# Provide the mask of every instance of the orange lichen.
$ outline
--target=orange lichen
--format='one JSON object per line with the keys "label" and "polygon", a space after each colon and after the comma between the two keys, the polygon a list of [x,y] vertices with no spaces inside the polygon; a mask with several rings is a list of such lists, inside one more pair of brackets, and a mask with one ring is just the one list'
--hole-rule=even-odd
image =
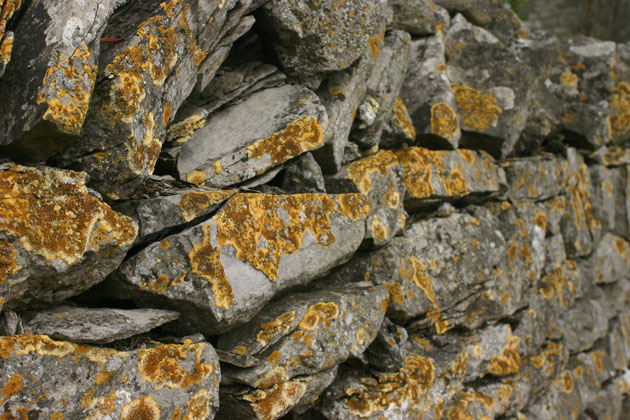
{"label": "orange lichen", "polygon": [[389,229],[386,224],[385,224],[378,219],[376,215],[372,219],[370,230],[371,236],[374,240],[379,241],[385,241],[389,236]]}
{"label": "orange lichen", "polygon": [[275,133],[268,137],[258,140],[246,148],[249,159],[261,159],[266,156],[268,156],[272,164],[277,165],[282,163],[303,153],[314,149],[322,145],[324,141],[323,130],[316,117],[303,116],[288,124],[280,131]]}
{"label": "orange lichen", "polygon": [[560,267],[541,279],[541,283],[544,286],[539,289],[543,297],[548,300],[555,297],[562,306],[568,309],[569,302],[565,300],[564,293],[564,287],[573,294],[575,294],[575,286],[565,275],[564,268]]}
{"label": "orange lichen", "polygon": [[422,290],[427,298],[434,304],[436,303],[436,298],[432,286],[432,280],[426,273],[426,266],[422,261],[417,259],[413,256],[409,255],[408,259],[403,260],[403,264],[399,269],[399,273],[401,277],[411,279],[416,286]]}
{"label": "orange lichen", "polygon": [[510,334],[507,342],[500,354],[492,356],[487,372],[497,376],[503,376],[516,373],[520,370],[522,363],[520,354],[517,350],[521,340],[518,336]]}
{"label": "orange lichen", "polygon": [[[70,57],[60,53],[56,56],[56,62],[48,67],[43,79],[41,88],[37,98],[37,104],[47,104],[47,109],[41,118],[55,124],[58,130],[64,133],[74,135],[80,134],[88,108],[97,71],[97,65],[86,64],[92,61],[90,52],[86,43],[82,41],[80,45],[76,47]],[[71,90],[65,86],[74,86]],[[61,47],[65,47],[63,41]]]}
{"label": "orange lichen", "polygon": [[203,240],[200,244],[195,244],[188,254],[189,261],[192,268],[191,273],[199,275],[210,283],[215,297],[215,306],[226,309],[232,305],[234,294],[230,282],[225,275],[220,256],[220,248],[213,246],[211,242],[211,226],[206,224],[202,226],[203,234]]}
{"label": "orange lichen", "polygon": [[376,60],[378,59],[380,53],[381,43],[381,38],[378,34],[373,36],[369,37],[368,42],[371,53],[373,59]]}
{"label": "orange lichen", "polygon": [[449,105],[443,102],[439,102],[431,106],[431,134],[433,134],[449,140],[449,141],[453,139],[459,130],[457,115]]}
{"label": "orange lichen", "polygon": [[[156,391],[166,387],[174,389],[178,389],[182,388],[187,389],[194,385],[199,385],[202,381],[207,379],[214,370],[213,366],[209,364],[200,362],[205,349],[206,343],[175,345],[174,344],[162,345],[149,349],[139,349],[139,356],[138,369],[143,379],[154,384],[154,388]],[[182,367],[179,360],[183,361],[185,366],[191,366],[188,368]],[[193,358],[192,362],[189,358]]]}
{"label": "orange lichen", "polygon": [[2,389],[1,393],[4,398],[8,399],[17,394],[21,390],[23,383],[23,377],[19,374],[15,373],[9,378]]}
{"label": "orange lichen", "polygon": [[129,167],[133,173],[140,175],[145,173],[152,174],[161,150],[162,144],[159,138],[155,137],[155,122],[153,112],[143,114],[142,119],[145,130],[145,135],[140,142],[135,137],[130,137],[125,144],[127,151],[127,160]]}
{"label": "orange lichen", "polygon": [[354,161],[346,167],[347,174],[362,194],[366,195],[370,193],[372,188],[372,184],[371,175],[377,173],[386,176],[389,170],[397,165],[398,161],[394,152],[388,150],[384,150],[365,158]]}
{"label": "orange lichen", "polygon": [[193,184],[200,185],[204,185],[207,175],[205,172],[196,170],[191,172],[187,175],[186,181]]}
{"label": "orange lichen", "polygon": [[16,263],[17,250],[15,248],[10,242],[4,240],[0,240],[0,286],[10,276],[14,274],[22,268],[24,267]]}
{"label": "orange lichen", "polygon": [[296,313],[294,310],[281,315],[272,321],[262,324],[260,328],[261,328],[256,337],[257,342],[263,347],[267,347],[268,343],[275,339],[276,337],[285,335],[288,333],[295,318]]}
{"label": "orange lichen", "polygon": [[22,0],[0,0],[0,39],[4,38],[6,31],[6,26],[8,22],[19,9],[22,5]]}
{"label": "orange lichen", "polygon": [[378,412],[383,412],[392,404],[401,405],[406,402],[413,408],[419,407],[423,401],[423,397],[428,391],[433,383],[435,376],[435,369],[432,360],[418,355],[412,355],[405,358],[403,367],[399,371],[391,373],[380,373],[377,379],[369,378],[364,378],[356,385],[351,386],[345,390],[345,399],[344,404],[351,414],[360,417],[368,417]]}
{"label": "orange lichen", "polygon": [[189,140],[190,138],[196,131],[205,126],[207,120],[200,115],[194,115],[182,121],[172,124],[167,128],[166,141],[174,141],[180,144],[182,144]]}
{"label": "orange lichen", "polygon": [[468,86],[463,85],[453,84],[452,87],[456,100],[456,104],[460,114],[464,126],[469,129],[482,131],[488,129],[499,120],[499,115],[504,110],[496,105],[496,99],[491,92],[483,93],[478,90]]}
{"label": "orange lichen", "polygon": [[182,216],[187,223],[206,211],[209,208],[220,204],[228,199],[236,193],[236,190],[225,190],[223,191],[204,191],[188,192],[183,194],[178,205],[181,211]]}
{"label": "orange lichen", "polygon": [[562,389],[564,393],[569,394],[573,392],[574,390],[574,384],[573,377],[571,373],[572,372],[567,371],[562,377]]}
{"label": "orange lichen", "polygon": [[0,64],[6,66],[10,60],[13,46],[14,36],[7,36],[3,40],[1,34],[0,37],[1,41],[0,46]]}
{"label": "orange lichen", "polygon": [[325,324],[329,326],[331,321],[338,318],[339,312],[339,306],[334,302],[319,302],[310,306],[298,326],[303,330],[308,331],[316,330],[320,324]]}
{"label": "orange lichen", "polygon": [[396,97],[394,102],[393,109],[392,121],[395,125],[401,129],[408,139],[413,140],[416,138],[416,133],[415,128],[413,124],[408,115],[407,108],[403,101],[401,97]]}
{"label": "orange lichen", "polygon": [[42,256],[49,260],[61,259],[70,265],[81,259],[88,250],[98,251],[101,246],[114,242],[121,246],[131,244],[137,233],[137,229],[132,219],[114,212],[110,207],[89,194],[85,185],[85,175],[75,172],[46,168],[41,170],[13,165],[9,170],[0,173],[0,193],[3,197],[0,204],[4,216],[0,221],[0,230],[11,236],[17,237],[25,250]]}
{"label": "orange lichen", "polygon": [[577,85],[579,80],[577,75],[575,73],[569,72],[563,72],[560,76],[560,82],[564,85],[575,86]]}
{"label": "orange lichen", "polygon": [[302,246],[302,240],[308,231],[314,236],[318,245],[325,247],[336,241],[331,229],[332,219],[335,213],[344,214],[350,219],[357,220],[366,216],[365,209],[359,206],[367,206],[366,200],[359,194],[345,194],[337,196],[339,205],[335,204],[334,196],[319,194],[273,195],[258,194],[238,194],[231,198],[214,218],[217,226],[217,242],[222,246],[230,245],[234,247],[237,257],[261,271],[272,281],[276,280],[281,256],[296,253]]}
{"label": "orange lichen", "polygon": [[627,82],[622,82],[617,85],[609,102],[609,107],[612,112],[608,117],[608,122],[610,134],[613,139],[622,139],[630,133],[630,86]]}
{"label": "orange lichen", "polygon": [[160,420],[160,410],[158,404],[152,396],[145,396],[145,397],[131,401],[123,405],[121,413],[121,420]]}
{"label": "orange lichen", "polygon": [[212,403],[212,396],[208,389],[201,389],[187,402],[188,408],[187,412],[183,420],[191,420],[204,419],[209,418],[212,411],[211,409]]}
{"label": "orange lichen", "polygon": [[271,420],[276,418],[282,413],[297,404],[304,395],[306,391],[306,385],[298,380],[295,380],[275,385],[269,389],[255,391],[242,397],[243,400],[249,402],[258,420]]}

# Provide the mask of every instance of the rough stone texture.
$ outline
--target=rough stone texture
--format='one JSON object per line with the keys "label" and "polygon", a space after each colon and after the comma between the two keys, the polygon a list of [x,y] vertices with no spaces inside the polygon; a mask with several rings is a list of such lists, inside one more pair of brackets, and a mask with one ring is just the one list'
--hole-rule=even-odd
{"label": "rough stone texture", "polygon": [[[26,418],[30,416],[41,416],[45,418],[103,418],[107,416],[128,420],[143,418],[152,419],[169,419],[175,416],[203,419],[212,419],[218,407],[218,390],[220,371],[218,360],[212,346],[206,343],[177,345],[169,344],[127,352],[121,352],[111,349],[86,346],[63,341],[54,341],[45,335],[21,335],[9,337],[0,337],[0,381],[3,385],[3,411],[7,418]],[[51,374],[55,376],[56,386],[52,389],[46,377]]]}
{"label": "rough stone texture", "polygon": [[131,297],[144,305],[164,307],[180,312],[185,329],[212,333],[216,333],[248,320],[277,293],[286,288],[306,283],[348,259],[363,240],[369,207],[366,200],[359,194],[328,195],[324,194],[277,195],[255,194],[239,194],[231,198],[210,220],[150,245],[126,261],[111,279],[111,291],[125,298]]}
{"label": "rough stone texture", "polygon": [[138,335],[171,321],[176,320],[179,316],[177,312],[152,309],[141,309],[131,310],[66,307],[58,307],[50,310],[38,312],[28,321],[24,323],[24,333],[49,336],[54,339],[69,341],[77,343],[104,344]]}
{"label": "rough stone texture", "polygon": [[37,302],[58,302],[80,293],[102,280],[119,265],[136,237],[137,227],[133,220],[114,211],[106,204],[90,194],[85,186],[86,176],[82,173],[46,167],[36,168],[5,164],[0,167],[0,210],[0,308],[11,308]]}
{"label": "rough stone texture", "polygon": [[563,192],[565,185],[565,181],[563,177],[566,167],[566,163],[554,156],[539,156],[531,158],[511,159],[502,164],[509,187],[508,197],[512,202],[525,201],[541,201],[558,195]]}
{"label": "rough stone texture", "polygon": [[388,5],[392,9],[393,19],[391,26],[394,28],[405,31],[415,36],[427,35],[434,34],[437,30],[436,19],[432,9],[434,6],[431,1],[419,0],[414,0],[410,1],[404,0],[389,0]]}
{"label": "rough stone texture", "polygon": [[282,185],[282,189],[289,193],[326,193],[325,181],[320,167],[311,154],[307,152],[296,159],[291,165],[286,168]]}

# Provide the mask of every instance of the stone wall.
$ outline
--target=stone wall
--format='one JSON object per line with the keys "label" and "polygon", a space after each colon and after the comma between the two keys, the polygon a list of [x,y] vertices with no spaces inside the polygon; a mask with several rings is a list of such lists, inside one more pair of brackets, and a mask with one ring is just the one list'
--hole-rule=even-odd
{"label": "stone wall", "polygon": [[330,419],[580,419],[622,419],[630,410],[630,46],[583,37],[564,40],[537,38],[500,1],[340,0],[204,0],[128,1],[124,0],[20,1],[0,1],[0,198],[0,419]]}

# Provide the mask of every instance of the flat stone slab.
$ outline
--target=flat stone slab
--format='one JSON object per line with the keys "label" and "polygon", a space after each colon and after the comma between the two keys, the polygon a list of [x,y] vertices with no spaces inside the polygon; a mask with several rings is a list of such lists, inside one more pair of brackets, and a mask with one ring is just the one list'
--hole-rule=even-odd
{"label": "flat stone slab", "polygon": [[159,345],[149,348],[125,352],[104,348],[86,346],[63,341],[54,341],[45,335],[26,335],[0,337],[0,382],[3,386],[3,411],[11,418],[34,416],[51,419],[106,418],[117,418],[122,420],[183,418],[212,419],[218,407],[219,363],[213,348],[209,343]]}
{"label": "flat stone slab", "polygon": [[289,287],[307,283],[347,260],[363,240],[365,233],[365,220],[370,209],[367,201],[359,194],[327,195],[323,194],[273,195],[248,193],[234,195],[211,219],[147,247],[126,261],[110,280],[111,292],[124,298],[132,298],[142,306],[166,308],[182,313],[183,328],[196,332],[215,333],[224,331],[250,319],[276,294]]}
{"label": "flat stone slab", "polygon": [[100,282],[119,265],[137,235],[137,227],[132,219],[116,212],[88,192],[85,173],[46,167],[36,168],[13,165],[0,165],[0,247],[0,308],[17,308],[33,301],[54,303],[61,301],[79,293]]}
{"label": "flat stone slab", "polygon": [[123,339],[147,332],[154,328],[179,318],[179,314],[175,312],[155,309],[139,309],[131,310],[100,308],[59,307],[52,310],[38,312],[24,326],[24,332],[29,334],[46,335],[52,338],[79,343],[104,344]]}

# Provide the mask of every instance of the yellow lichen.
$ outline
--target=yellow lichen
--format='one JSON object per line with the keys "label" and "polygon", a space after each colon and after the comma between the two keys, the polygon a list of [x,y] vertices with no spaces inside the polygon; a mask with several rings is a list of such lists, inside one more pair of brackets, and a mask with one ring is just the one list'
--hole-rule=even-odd
{"label": "yellow lichen", "polygon": [[287,334],[295,317],[296,313],[294,310],[281,315],[272,321],[262,324],[261,329],[258,333],[256,339],[259,344],[263,347],[266,347],[268,343],[275,339],[277,337]]}
{"label": "yellow lichen", "polygon": [[393,111],[392,122],[398,127],[402,129],[408,139],[413,140],[416,138],[416,132],[412,122],[409,118],[406,106],[403,101],[401,97],[397,97],[394,102]]}
{"label": "yellow lichen", "polygon": [[431,134],[437,135],[450,141],[455,137],[459,130],[457,116],[451,107],[447,104],[443,102],[438,102],[431,107]]}
{"label": "yellow lichen", "polygon": [[5,66],[7,65],[11,58],[14,36],[7,36],[4,40],[0,34],[0,36],[1,41],[0,46],[0,63]]}
{"label": "yellow lichen", "polygon": [[203,185],[205,182],[207,175],[205,172],[196,170],[189,173],[186,179],[187,182],[198,185]]}
{"label": "yellow lichen", "polygon": [[155,124],[153,112],[143,114],[142,119],[145,130],[145,135],[140,142],[135,137],[130,137],[125,144],[127,151],[127,161],[130,169],[137,175],[148,174],[152,174],[156,163],[161,151],[162,144],[159,138],[155,137]]}
{"label": "yellow lichen", "polygon": [[278,384],[268,389],[255,391],[242,397],[243,400],[249,402],[258,420],[272,420],[276,418],[283,412],[297,404],[304,395],[306,391],[306,385],[298,380],[294,380]]}
{"label": "yellow lichen", "polygon": [[370,228],[371,237],[377,241],[383,241],[388,238],[390,233],[387,225],[379,220],[376,215],[372,218],[372,222]]}
{"label": "yellow lichen", "polygon": [[[0,173],[0,212],[5,216],[0,219],[0,230],[9,236],[16,237],[26,251],[42,256],[48,260],[60,259],[70,265],[81,259],[88,250],[97,251],[103,246],[109,243],[116,243],[120,246],[131,244],[137,233],[137,228],[131,218],[116,213],[106,204],[89,194],[85,185],[85,176],[79,173],[48,168],[42,170],[17,166],[13,166],[8,170]],[[18,268],[10,263],[2,271],[13,272]],[[4,246],[3,257],[13,255],[13,251]]]}
{"label": "yellow lichen", "polygon": [[196,131],[205,126],[207,120],[200,115],[194,115],[180,122],[170,125],[167,129],[166,141],[174,141],[180,144],[182,144],[189,140],[190,138]]}
{"label": "yellow lichen", "polygon": [[21,374],[15,373],[9,378],[2,389],[1,393],[4,398],[8,399],[17,394],[21,389],[23,385],[23,378]]}
{"label": "yellow lichen", "polygon": [[559,267],[552,272],[541,279],[541,284],[544,286],[540,288],[540,292],[544,298],[548,300],[555,297],[563,307],[568,308],[569,302],[565,300],[564,293],[564,288],[566,288],[570,293],[575,294],[575,286],[565,275],[563,268]]}
{"label": "yellow lichen", "polygon": [[491,92],[483,93],[478,90],[468,86],[463,85],[453,84],[452,88],[455,95],[457,108],[458,108],[464,126],[469,129],[482,131],[488,129],[499,120],[499,115],[503,111],[500,107],[496,105],[496,99]]}
{"label": "yellow lichen", "polygon": [[377,173],[386,176],[389,170],[397,165],[398,161],[394,152],[388,150],[384,150],[365,158],[357,160],[348,165],[346,169],[349,177],[358,188],[361,193],[365,195],[370,194],[372,187],[371,175]]}
{"label": "yellow lichen", "polygon": [[577,85],[579,80],[577,75],[575,73],[569,72],[563,72],[560,76],[560,80],[563,85],[575,86]]}
{"label": "yellow lichen", "polygon": [[[139,350],[139,356],[138,369],[143,379],[153,384],[156,391],[166,387],[174,389],[188,389],[194,385],[198,385],[208,378],[215,368],[211,365],[200,361],[205,349],[206,343],[191,344],[173,345],[175,344],[162,345],[152,348]],[[184,368],[179,361],[183,361]]]}
{"label": "yellow lichen", "polygon": [[182,216],[186,222],[191,221],[211,207],[216,206],[227,200],[236,193],[236,190],[226,190],[222,191],[206,191],[188,192],[183,194],[178,205],[181,211]]}
{"label": "yellow lichen", "polygon": [[503,376],[516,373],[520,370],[522,363],[520,354],[517,350],[521,340],[518,336],[510,334],[507,342],[500,354],[492,356],[487,372],[497,376]]}
{"label": "yellow lichen", "polygon": [[121,420],[160,420],[160,410],[158,404],[152,396],[146,396],[141,398],[131,401],[123,405],[121,413]]}
{"label": "yellow lichen", "polygon": [[192,420],[205,419],[210,417],[211,411],[212,396],[208,389],[201,389],[187,402],[188,408],[186,415],[185,415],[183,420]]}
{"label": "yellow lichen", "polygon": [[331,321],[338,318],[339,312],[339,306],[334,302],[319,302],[310,306],[298,326],[303,330],[308,331],[316,330],[320,324],[325,324],[329,326]]}
{"label": "yellow lichen", "polygon": [[308,116],[303,116],[288,124],[280,131],[275,133],[268,137],[258,140],[246,148],[249,159],[261,159],[267,155],[270,159],[271,163],[275,165],[280,164],[303,153],[314,149],[322,145],[324,140],[323,132],[317,118],[312,118]]}
{"label": "yellow lichen", "polygon": [[378,34],[373,36],[369,37],[368,42],[371,53],[373,59],[376,60],[378,59],[380,53],[381,43],[381,38]]}
{"label": "yellow lichen", "polygon": [[24,267],[16,263],[17,250],[15,248],[10,242],[4,240],[0,240],[0,285],[10,276],[14,274],[22,268]]}
{"label": "yellow lichen", "polygon": [[614,139],[624,139],[630,132],[630,85],[625,82],[621,82],[616,87],[609,102],[609,107],[612,112],[608,117],[608,123],[611,136]]}

